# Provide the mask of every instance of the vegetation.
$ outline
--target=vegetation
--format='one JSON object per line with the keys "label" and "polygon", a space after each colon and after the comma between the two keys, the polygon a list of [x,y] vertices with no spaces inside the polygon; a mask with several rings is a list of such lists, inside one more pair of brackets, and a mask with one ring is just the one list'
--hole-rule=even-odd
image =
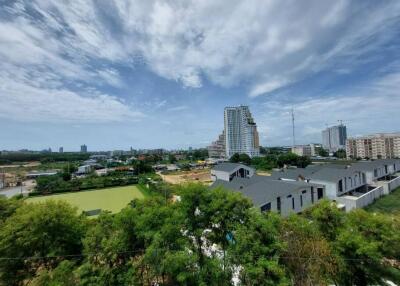
{"label": "vegetation", "polygon": [[138,183],[138,177],[130,175],[128,176],[124,174],[117,172],[108,175],[102,176],[97,176],[96,174],[92,174],[86,177],[82,178],[76,178],[71,180],[69,173],[62,173],[50,176],[43,176],[36,179],[37,184],[33,193],[29,195],[42,195],[59,193],[70,192],[75,192],[84,190],[106,188],[118,186],[123,186],[130,185]]}
{"label": "vegetation", "polygon": [[370,205],[365,208],[368,212],[372,212],[391,213],[399,213],[400,211],[400,187],[399,187],[388,195],[380,198]]}
{"label": "vegetation", "polygon": [[254,166],[258,170],[270,170],[274,168],[280,168],[286,165],[295,166],[300,168],[304,168],[310,164],[311,164],[311,160],[305,156],[299,156],[293,153],[282,153],[277,155],[273,154],[274,155],[268,155],[261,157],[257,157],[251,158],[246,154],[241,154],[235,153],[230,159],[231,162],[236,163],[241,163]]}
{"label": "vegetation", "polygon": [[360,209],[347,214],[339,211],[333,203],[324,201],[300,215],[283,218],[274,213],[261,213],[251,205],[250,201],[235,192],[226,192],[220,188],[212,191],[201,185],[195,184],[179,187],[180,201],[176,203],[156,195],[143,200],[134,200],[118,214],[102,213],[97,219],[89,220],[77,213],[76,209],[63,202],[48,201],[38,204],[18,203],[22,205],[0,201],[4,218],[0,226],[0,276],[2,285],[193,285],[232,285],[232,276],[238,276],[242,285],[384,285],[385,278],[395,281],[398,270],[387,266],[387,261],[398,262],[400,258],[400,217],[371,214]]}
{"label": "vegetation", "polygon": [[0,156],[0,164],[10,164],[14,162],[21,162],[40,161],[41,163],[58,162],[73,162],[86,160],[90,157],[90,153],[44,153],[30,152],[28,153],[18,152],[5,153],[7,154],[1,153]]}
{"label": "vegetation", "polygon": [[94,210],[98,209],[105,210],[115,213],[119,211],[128,205],[130,201],[137,198],[139,199],[144,198],[147,194],[143,192],[135,186],[126,186],[122,187],[117,187],[101,189],[97,190],[85,191],[53,195],[33,197],[26,200],[30,203],[44,202],[50,200],[65,201],[78,208],[80,212]]}
{"label": "vegetation", "polygon": [[334,152],[333,156],[340,159],[345,159],[346,157],[346,151],[343,149],[339,149],[338,151]]}

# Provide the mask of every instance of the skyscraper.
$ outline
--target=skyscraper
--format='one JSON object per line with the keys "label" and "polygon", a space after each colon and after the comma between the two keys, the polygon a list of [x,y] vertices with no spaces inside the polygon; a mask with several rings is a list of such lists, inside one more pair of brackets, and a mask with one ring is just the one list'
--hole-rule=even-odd
{"label": "skyscraper", "polygon": [[339,125],[330,127],[322,131],[322,139],[323,147],[331,152],[335,152],[340,149],[345,149],[346,145],[347,133],[346,126],[342,124]]}
{"label": "skyscraper", "polygon": [[84,145],[81,145],[81,150],[80,148],[81,153],[87,153],[87,147],[84,143]]}
{"label": "skyscraper", "polygon": [[243,153],[248,155],[251,157],[259,156],[259,137],[256,124],[253,119],[248,106],[240,106],[238,107],[226,107],[224,111],[224,125],[225,139],[226,157],[229,158],[236,153],[242,154]]}
{"label": "skyscraper", "polygon": [[59,153],[63,153],[64,151],[63,147],[59,147]]}

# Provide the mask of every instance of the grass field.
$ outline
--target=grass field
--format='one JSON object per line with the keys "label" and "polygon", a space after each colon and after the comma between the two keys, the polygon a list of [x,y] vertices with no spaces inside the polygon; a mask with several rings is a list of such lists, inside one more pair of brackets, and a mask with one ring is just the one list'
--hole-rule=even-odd
{"label": "grass field", "polygon": [[392,192],[388,195],[381,198],[377,200],[372,204],[365,208],[367,211],[372,212],[378,212],[387,213],[400,212],[400,188],[397,188],[396,190]]}
{"label": "grass field", "polygon": [[118,187],[95,190],[60,194],[28,198],[27,201],[32,203],[41,202],[48,200],[63,200],[74,206],[78,207],[79,211],[87,211],[99,209],[111,211],[113,213],[117,213],[123,208],[132,200],[136,198],[143,198],[148,195],[142,191],[136,186],[131,185],[131,186]]}

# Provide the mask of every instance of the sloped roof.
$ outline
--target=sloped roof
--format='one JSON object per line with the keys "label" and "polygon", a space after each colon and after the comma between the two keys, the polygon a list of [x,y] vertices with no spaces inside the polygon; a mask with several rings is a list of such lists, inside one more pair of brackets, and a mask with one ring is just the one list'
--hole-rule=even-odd
{"label": "sloped roof", "polygon": [[291,194],[295,191],[305,187],[315,186],[316,187],[322,187],[322,185],[306,183],[307,182],[293,181],[286,181],[276,180],[272,179],[267,176],[257,176],[253,180],[253,177],[249,179],[243,178],[234,178],[231,182],[227,182],[222,180],[218,180],[214,182],[211,186],[212,190],[218,187],[223,187],[230,190],[234,191],[239,192],[251,199],[256,206],[260,206],[268,202],[272,202],[274,200],[278,197],[283,197]]}
{"label": "sloped roof", "polygon": [[231,163],[226,162],[218,164],[212,168],[214,170],[227,172],[231,172],[238,168],[238,167],[245,168],[249,169],[250,167],[247,166],[239,163]]}

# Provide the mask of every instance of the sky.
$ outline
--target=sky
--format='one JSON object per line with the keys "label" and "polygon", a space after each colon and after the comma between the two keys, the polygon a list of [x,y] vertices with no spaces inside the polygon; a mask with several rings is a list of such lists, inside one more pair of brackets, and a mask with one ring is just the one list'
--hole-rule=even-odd
{"label": "sky", "polygon": [[61,1],[39,0],[0,0],[0,150],[16,150],[24,148],[38,150],[63,146],[65,151],[77,151],[83,143],[88,145],[88,151],[149,148],[182,149],[204,147],[217,138],[223,127],[223,111],[225,106],[248,105],[258,126],[262,146],[290,145],[292,141],[290,109],[295,109],[296,143],[321,142],[321,130],[342,120],[346,125],[350,136],[382,132],[400,131],[400,1],[371,1],[223,0],[145,0],[81,0]]}

